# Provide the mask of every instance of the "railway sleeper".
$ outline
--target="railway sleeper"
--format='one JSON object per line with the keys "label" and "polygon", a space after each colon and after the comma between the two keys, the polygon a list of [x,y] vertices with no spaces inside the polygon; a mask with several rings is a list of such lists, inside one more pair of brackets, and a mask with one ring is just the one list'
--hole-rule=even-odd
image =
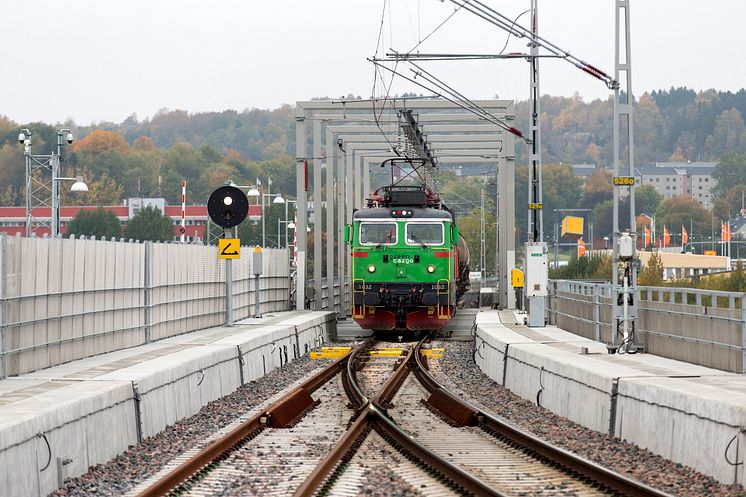
{"label": "railway sleeper", "polygon": [[432,391],[430,396],[427,400],[423,399],[421,402],[432,411],[444,418],[450,425],[455,427],[474,426],[478,423],[478,418],[479,412],[466,405],[449,392],[441,388],[437,388]]}
{"label": "railway sleeper", "polygon": [[291,394],[269,410],[263,418],[263,422],[274,428],[288,428],[293,426],[309,412],[321,403],[319,400],[314,400],[306,389],[300,387]]}

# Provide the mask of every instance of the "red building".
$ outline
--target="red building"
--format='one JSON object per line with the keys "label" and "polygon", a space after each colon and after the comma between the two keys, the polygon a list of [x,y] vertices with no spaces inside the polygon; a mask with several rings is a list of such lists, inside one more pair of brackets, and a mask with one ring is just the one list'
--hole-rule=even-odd
{"label": "red building", "polygon": [[[0,207],[0,232],[12,236],[19,234],[24,237],[26,233],[26,207]],[[186,206],[185,213],[185,236],[193,238],[203,239],[208,218],[206,206]],[[81,210],[97,210],[98,206],[66,207],[62,206],[60,210],[60,230],[64,235],[70,222]],[[177,238],[180,234],[181,216],[181,206],[165,206],[165,214],[172,219],[174,226],[174,234]],[[130,218],[130,207],[126,206],[103,206],[105,210],[113,212],[119,220],[123,230]],[[49,219],[51,215],[51,207],[41,207],[33,210],[34,218]],[[48,236],[52,233],[48,227],[44,226],[34,230],[37,236]]]}

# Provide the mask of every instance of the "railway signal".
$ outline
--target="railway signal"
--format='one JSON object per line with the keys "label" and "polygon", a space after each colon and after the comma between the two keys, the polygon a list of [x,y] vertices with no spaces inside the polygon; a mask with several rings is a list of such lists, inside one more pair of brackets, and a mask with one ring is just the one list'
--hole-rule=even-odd
{"label": "railway signal", "polygon": [[210,196],[207,204],[209,217],[218,225],[224,228],[224,235],[219,247],[218,257],[226,259],[225,273],[226,277],[226,326],[233,326],[232,258],[240,258],[240,240],[232,237],[234,228],[240,224],[246,217],[248,213],[248,197],[238,188],[231,185],[226,185],[216,189]]}
{"label": "railway signal", "polygon": [[210,196],[208,202],[208,214],[213,221],[220,226],[226,229],[230,229],[240,224],[246,217],[248,213],[248,200],[245,194],[239,189],[233,186],[227,185],[217,188]]}

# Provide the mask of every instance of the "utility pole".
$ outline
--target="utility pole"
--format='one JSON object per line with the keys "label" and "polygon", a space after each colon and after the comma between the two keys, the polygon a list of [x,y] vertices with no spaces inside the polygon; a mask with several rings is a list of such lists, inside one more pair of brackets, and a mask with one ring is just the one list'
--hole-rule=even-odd
{"label": "utility pole", "polygon": [[486,277],[486,236],[485,203],[485,193],[483,188],[480,195],[480,261],[480,280],[481,278],[480,288],[484,284]]}
{"label": "utility pole", "polygon": [[528,177],[528,240],[526,246],[526,259],[525,264],[528,325],[532,327],[543,327],[545,323],[545,314],[548,276],[547,247],[543,239],[543,211],[541,167],[540,93],[539,78],[538,9],[538,0],[531,0],[531,37],[529,62],[530,66],[530,92],[531,120],[529,128],[530,142]]}
{"label": "utility pole", "polygon": [[[18,142],[24,146],[26,193],[26,237],[30,236],[37,231],[40,235],[44,228],[48,228],[52,237],[56,237],[60,235],[59,181],[75,181],[71,188],[71,192],[87,192],[88,188],[81,178],[65,178],[59,176],[60,167],[62,162],[62,153],[63,139],[70,145],[74,139],[70,129],[62,129],[57,132],[56,151],[50,154],[33,154],[31,149],[32,143],[32,133],[29,129],[23,128],[18,137]],[[51,210],[49,218],[43,217],[42,211],[47,207]]]}
{"label": "utility pole", "polygon": [[[629,0],[615,0],[615,81],[624,82],[623,95],[619,85],[614,90],[613,157],[614,176],[613,181],[613,236],[612,295],[613,316],[612,320],[611,343],[607,345],[609,353],[631,353],[642,351],[636,325],[639,296],[637,285],[637,274],[641,265],[636,250],[636,240],[634,164],[633,115],[633,102],[631,80],[631,60]],[[622,188],[628,188],[629,200],[629,228],[623,232],[620,229],[620,193]],[[627,144],[625,161],[628,166],[627,175],[621,175],[620,152],[620,122],[623,118],[625,124]],[[617,344],[617,334],[622,336],[621,342]],[[620,56],[623,49],[624,57]],[[625,77],[620,79],[623,72]]]}

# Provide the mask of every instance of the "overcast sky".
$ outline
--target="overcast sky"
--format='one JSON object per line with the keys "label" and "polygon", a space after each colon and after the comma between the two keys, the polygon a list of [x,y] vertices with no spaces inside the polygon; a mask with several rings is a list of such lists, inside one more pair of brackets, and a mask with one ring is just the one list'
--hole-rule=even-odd
{"label": "overcast sky", "polygon": [[[141,119],[152,116],[160,109],[184,109],[191,112],[274,107],[320,96],[372,95],[374,68],[366,59],[375,53],[385,4],[381,50],[408,51],[454,11],[454,4],[445,0],[361,0],[146,0],[10,0],[0,16],[0,114],[20,122],[41,121],[56,123],[72,117],[79,125],[102,121],[120,122],[134,112]],[[633,87],[634,94],[674,86],[735,91],[746,85],[746,65],[744,61],[746,2],[730,0],[631,0]],[[578,57],[613,74],[614,24],[614,0],[540,0],[540,34]],[[429,63],[426,68],[470,98],[526,99],[528,95],[528,66],[524,60]],[[506,42],[506,33],[462,9],[419,47],[422,52],[499,52]],[[561,60],[542,60],[541,93],[570,96],[577,92],[586,100],[608,97],[607,87]],[[530,0],[483,0],[511,19],[530,7]],[[424,91],[394,79],[391,92]],[[510,39],[506,52],[525,51],[525,40]],[[527,26],[530,18],[526,14],[518,22]]]}

